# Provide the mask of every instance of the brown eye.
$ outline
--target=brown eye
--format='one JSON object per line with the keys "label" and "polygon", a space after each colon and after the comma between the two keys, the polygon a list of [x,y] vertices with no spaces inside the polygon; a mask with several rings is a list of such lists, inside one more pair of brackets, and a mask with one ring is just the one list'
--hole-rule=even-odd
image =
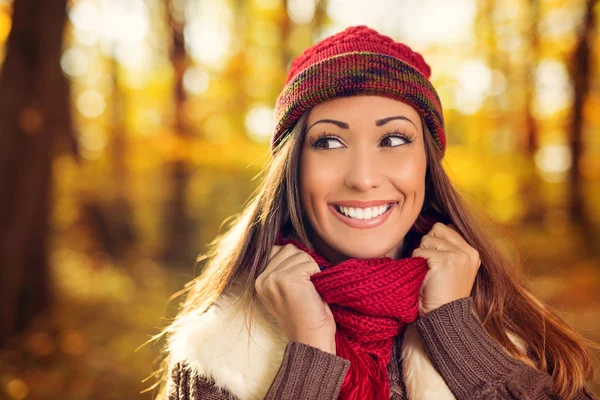
{"label": "brown eye", "polygon": [[317,144],[316,148],[325,149],[329,148],[328,141],[329,140],[320,140]]}
{"label": "brown eye", "polygon": [[335,138],[322,138],[317,140],[312,143],[312,146],[318,149],[324,149],[322,150],[339,148],[343,147],[343,146],[339,140]]}
{"label": "brown eye", "polygon": [[403,144],[403,142],[407,142],[409,141],[405,138],[399,135],[388,135],[383,138],[380,142],[381,147],[395,147],[399,146]]}

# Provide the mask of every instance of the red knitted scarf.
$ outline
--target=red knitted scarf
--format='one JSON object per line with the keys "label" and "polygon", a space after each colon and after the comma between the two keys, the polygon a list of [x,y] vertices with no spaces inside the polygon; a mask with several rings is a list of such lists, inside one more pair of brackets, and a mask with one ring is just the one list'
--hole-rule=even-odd
{"label": "red knitted scarf", "polygon": [[367,260],[350,259],[333,266],[327,260],[296,241],[287,239],[279,242],[283,244],[291,243],[312,256],[321,268],[322,272],[312,275],[311,280],[322,298],[329,304],[337,325],[336,338],[336,347],[337,355],[351,361],[351,365],[342,385],[339,399],[389,399],[390,391],[387,365],[390,360],[394,337],[402,333],[407,324],[414,321],[418,314],[418,299],[420,287],[427,272],[427,264],[425,259],[419,257],[396,260],[386,257]]}

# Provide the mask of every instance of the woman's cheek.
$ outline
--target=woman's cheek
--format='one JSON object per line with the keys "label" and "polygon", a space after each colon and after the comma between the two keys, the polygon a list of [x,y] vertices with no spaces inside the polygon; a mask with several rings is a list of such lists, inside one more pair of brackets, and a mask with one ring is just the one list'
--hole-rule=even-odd
{"label": "woman's cheek", "polygon": [[401,188],[405,191],[424,191],[426,172],[426,160],[416,154],[410,157],[399,157],[395,160],[392,159],[387,163],[388,175],[394,186]]}
{"label": "woman's cheek", "polygon": [[301,171],[300,180],[302,193],[317,196],[324,196],[338,185],[343,184],[343,161],[336,157],[331,157],[319,156],[315,154],[305,156],[301,160]]}
{"label": "woman's cheek", "polygon": [[300,188],[302,205],[310,220],[314,220],[318,211],[317,207],[319,200],[325,196],[327,188],[330,184],[331,179],[328,167],[324,166],[319,168],[320,163],[318,161],[315,157],[304,157],[301,162],[300,183]]}

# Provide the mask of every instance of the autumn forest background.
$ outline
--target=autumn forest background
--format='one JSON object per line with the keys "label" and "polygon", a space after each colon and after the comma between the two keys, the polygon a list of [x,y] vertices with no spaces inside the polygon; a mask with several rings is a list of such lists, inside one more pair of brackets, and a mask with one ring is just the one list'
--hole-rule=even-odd
{"label": "autumn forest background", "polygon": [[[199,272],[194,263],[229,215],[238,212],[257,184],[255,177],[267,160],[275,99],[282,87],[290,60],[311,44],[350,25],[365,24],[406,43],[425,56],[444,107],[449,146],[443,165],[469,202],[499,223],[521,252],[521,268],[531,289],[585,336],[600,342],[600,62],[599,1],[593,0],[192,0],[0,0],[0,399],[153,399],[152,376],[162,343],[143,344],[165,326],[178,304],[168,298]],[[600,397],[600,371],[590,387]]]}

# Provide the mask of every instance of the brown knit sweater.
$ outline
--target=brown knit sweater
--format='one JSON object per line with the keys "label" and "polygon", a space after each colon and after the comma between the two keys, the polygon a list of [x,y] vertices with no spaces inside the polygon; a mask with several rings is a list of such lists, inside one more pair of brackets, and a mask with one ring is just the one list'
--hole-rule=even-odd
{"label": "brown knit sweater", "polygon": [[[552,381],[550,376],[511,357],[489,336],[473,313],[471,299],[464,298],[445,305],[418,319],[415,324],[430,358],[438,371],[457,399],[557,399],[551,392]],[[339,391],[350,364],[348,360],[300,343],[292,342],[287,345],[281,366],[265,399],[306,399],[332,400],[338,398]],[[179,363],[173,366],[168,387],[168,400],[235,400],[235,396],[218,388],[211,379],[194,375],[186,365]],[[396,400],[408,399],[402,379],[400,352],[402,345],[402,336],[398,336],[395,341],[388,369],[390,380],[390,398]],[[584,389],[575,399],[595,399],[592,394]]]}

